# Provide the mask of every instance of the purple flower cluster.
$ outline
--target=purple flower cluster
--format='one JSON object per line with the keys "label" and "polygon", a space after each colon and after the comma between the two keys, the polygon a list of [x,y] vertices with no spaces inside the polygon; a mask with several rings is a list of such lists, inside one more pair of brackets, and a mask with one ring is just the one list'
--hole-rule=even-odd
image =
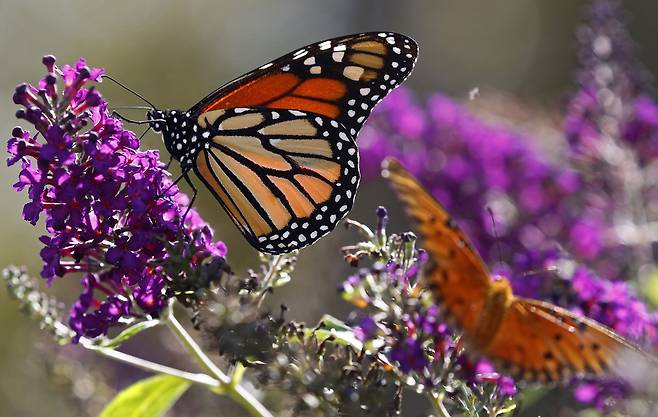
{"label": "purple flower cluster", "polygon": [[[53,56],[45,56],[43,61],[48,73],[37,86],[22,84],[15,89],[14,102],[24,107],[15,114],[33,125],[37,132],[33,134],[18,127],[14,129],[8,143],[8,166],[21,162],[19,181],[13,186],[19,191],[26,189],[30,200],[23,209],[23,219],[35,225],[43,213],[47,233],[40,238],[44,246],[40,253],[44,263],[41,275],[50,285],[55,278],[72,274],[82,274],[82,294],[72,307],[69,324],[78,336],[95,337],[106,334],[111,326],[145,317],[156,317],[166,305],[165,277],[161,263],[167,258],[169,249],[174,242],[187,241],[204,250],[203,256],[195,258],[201,260],[207,255],[222,257],[227,253],[223,242],[213,243],[211,230],[193,209],[187,217],[184,228],[180,223],[188,200],[172,183],[156,151],[139,151],[139,142],[133,133],[123,128],[119,120],[109,115],[106,103],[95,88],[85,86],[92,81],[101,81],[104,70],[88,67],[82,58],[73,66],[57,67]],[[64,80],[60,91],[58,78]]]}
{"label": "purple flower cluster", "polygon": [[421,273],[428,259],[427,252],[415,248],[416,237],[411,233],[387,236],[385,230],[387,215],[385,208],[381,207],[377,210],[377,227],[374,233],[365,226],[352,221],[371,241],[367,243],[345,248],[346,257],[351,263],[364,258],[374,261],[372,265],[347,278],[339,289],[343,298],[359,308],[353,319],[356,336],[373,350],[385,355],[405,377],[411,378],[420,386],[430,389],[446,386],[453,386],[457,392],[459,385],[474,389],[485,386],[493,387],[495,394],[487,400],[495,402],[502,401],[516,394],[516,386],[511,378],[498,374],[490,363],[482,359],[474,361],[464,352],[455,332],[440,318],[440,310],[433,302],[429,293],[422,290]]}
{"label": "purple flower cluster", "polygon": [[[648,94],[646,71],[634,56],[634,45],[625,25],[621,0],[599,0],[592,2],[586,10],[584,22],[578,33],[581,66],[579,74],[580,88],[567,104],[563,126],[573,163],[587,179],[587,191],[589,200],[596,203],[599,218],[606,224],[616,226],[605,233],[602,247],[597,257],[596,271],[607,277],[617,278],[622,273],[634,275],[657,263],[651,253],[657,241],[654,236],[644,235],[649,225],[658,219],[658,188],[653,180],[658,162],[658,105]],[[609,258],[621,252],[624,258],[615,260],[618,267],[614,274],[606,274],[610,267]]]}
{"label": "purple flower cluster", "polygon": [[[407,90],[398,89],[380,105],[362,135],[361,146],[364,176],[366,180],[379,175],[379,164],[386,155],[395,155],[452,212],[456,213],[462,227],[473,240],[486,261],[491,261],[498,257],[508,261],[531,252],[544,253],[563,247],[577,260],[586,264],[606,278],[620,278],[636,272],[651,259],[637,260],[634,252],[646,252],[646,244],[642,227],[629,221],[614,227],[629,209],[618,194],[610,195],[606,192],[616,185],[592,177],[592,171],[582,171],[580,165],[571,166],[551,161],[533,145],[538,139],[482,121],[462,105],[443,95],[437,94],[430,98],[426,107],[419,106]],[[658,218],[658,191],[654,186],[639,193],[646,200],[645,219]],[[649,171],[629,178],[651,177]],[[407,132],[415,132],[415,136],[406,136]],[[406,113],[415,114],[415,118],[407,117]],[[582,138],[588,136],[584,128]],[[630,245],[635,238],[637,246]]]}
{"label": "purple flower cluster", "polygon": [[541,299],[566,307],[577,313],[591,318],[607,326],[629,339],[650,350],[658,347],[658,311],[651,312],[626,282],[603,280],[585,266],[576,266],[575,262],[565,257],[564,253],[555,252],[542,256],[519,257],[515,260],[513,269],[517,271],[533,271],[529,273],[513,273],[509,271],[503,274],[509,276],[515,293],[520,296]]}
{"label": "purple flower cluster", "polygon": [[485,123],[472,114],[464,107],[444,95],[436,94],[430,98],[426,107],[419,106],[407,90],[398,89],[378,107],[371,124],[363,131],[361,142],[362,161],[369,161],[363,167],[365,178],[379,176],[379,164],[385,155],[395,156],[441,201],[448,211],[457,214],[461,226],[472,239],[486,261],[502,255],[502,259],[512,259],[515,255],[554,249],[557,242],[570,242],[573,250],[582,258],[590,258],[596,255],[602,244],[602,229],[596,216],[583,217],[579,214],[581,205],[576,196],[582,187],[582,180],[576,171],[554,165],[531,145],[532,139],[514,131]]}
{"label": "purple flower cluster", "polygon": [[578,32],[580,68],[579,79],[582,88],[573,97],[568,106],[564,129],[575,157],[603,162],[610,158],[611,148],[618,147],[627,148],[641,165],[648,165],[658,157],[658,106],[646,93],[648,85],[646,71],[634,56],[634,44],[625,26],[621,0],[599,0],[592,2],[585,12],[584,21]]}

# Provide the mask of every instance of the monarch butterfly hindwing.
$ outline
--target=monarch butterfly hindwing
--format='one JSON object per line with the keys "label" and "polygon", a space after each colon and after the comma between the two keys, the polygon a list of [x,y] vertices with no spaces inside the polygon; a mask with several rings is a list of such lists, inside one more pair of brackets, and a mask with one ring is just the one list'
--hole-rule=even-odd
{"label": "monarch butterfly hindwing", "polygon": [[359,182],[358,155],[355,142],[336,121],[323,116],[297,111],[284,111],[265,109],[230,109],[205,112],[198,118],[201,126],[210,129],[208,146],[198,153],[193,168],[196,174],[212,192],[250,242],[261,251],[273,253],[288,251],[313,242],[333,229],[336,223],[351,209]]}

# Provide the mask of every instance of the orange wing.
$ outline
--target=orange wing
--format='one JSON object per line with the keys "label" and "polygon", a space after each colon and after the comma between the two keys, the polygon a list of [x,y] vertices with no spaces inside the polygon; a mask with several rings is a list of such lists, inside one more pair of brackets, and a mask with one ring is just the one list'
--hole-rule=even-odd
{"label": "orange wing", "polygon": [[417,181],[412,175],[403,168],[396,159],[388,159],[384,161],[382,175],[389,180],[400,199],[404,203],[407,212],[418,224],[417,229],[424,241],[424,246],[434,263],[427,277],[428,285],[436,298],[441,300],[450,319],[454,320],[467,334],[474,335],[485,305],[486,298],[492,286],[487,268],[464,234],[446,211]]}
{"label": "orange wing", "polygon": [[351,136],[355,137],[374,106],[391,91],[407,78],[414,66],[418,51],[417,45],[412,39],[396,33],[383,32],[350,35],[309,45],[263,66],[219,88],[189,110],[194,115],[215,110],[240,107],[263,107],[275,109],[290,109],[316,113],[336,120],[347,127]]}
{"label": "orange wing", "polygon": [[482,353],[499,362],[513,374],[528,381],[551,381],[564,380],[579,374],[590,374],[599,375],[608,370],[623,372],[621,365],[625,355],[639,355],[648,359],[649,357],[613,331],[593,320],[579,316],[559,306],[537,300],[516,298],[506,312],[504,319],[495,336]]}
{"label": "orange wing", "polygon": [[283,253],[309,245],[330,232],[352,207],[359,181],[358,156],[355,142],[338,122],[326,117],[293,110],[285,111],[240,108],[205,112],[198,119],[199,126],[210,131],[207,144],[198,152],[193,169],[197,175],[211,191],[250,243],[262,252]]}

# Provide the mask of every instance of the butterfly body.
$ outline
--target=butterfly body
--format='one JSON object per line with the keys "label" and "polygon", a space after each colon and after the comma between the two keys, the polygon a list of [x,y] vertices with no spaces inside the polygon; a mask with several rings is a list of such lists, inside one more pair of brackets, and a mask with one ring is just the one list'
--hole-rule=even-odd
{"label": "butterfly body", "polygon": [[205,145],[209,136],[209,129],[200,129],[196,121],[192,120],[190,112],[175,110],[154,110],[147,113],[147,117],[150,122],[150,126],[154,131],[162,134],[164,144],[167,150],[173,158],[181,163],[183,169],[190,167],[195,156]]}
{"label": "butterfly body", "polygon": [[633,360],[656,364],[656,359],[643,352],[610,329],[590,319],[578,315],[564,308],[547,302],[514,296],[509,280],[502,277],[492,277],[488,269],[467,238],[444,208],[422,186],[419,182],[394,159],[386,159],[382,175],[388,179],[411,217],[416,221],[418,230],[432,261],[425,277],[427,286],[451,323],[461,330],[470,353],[484,356],[498,363],[502,369],[526,381],[552,381],[565,380],[575,375],[591,374],[600,375],[608,370],[618,373],[624,373],[624,361]]}
{"label": "butterfly body", "polygon": [[220,87],[186,111],[154,110],[147,114],[151,128],[162,134],[166,148],[180,164],[186,179],[189,171],[193,172],[211,192],[249,242],[261,252],[285,253],[308,245],[330,232],[352,207],[360,179],[356,138],[363,124],[376,104],[408,77],[414,66],[418,51],[416,43],[406,36],[389,32],[375,32],[343,36],[308,45],[260,67]]}
{"label": "butterfly body", "polygon": [[487,345],[490,343],[497,333],[513,300],[512,288],[508,280],[503,277],[498,277],[496,281],[492,282],[492,288],[487,294],[483,310],[479,318],[473,336],[467,342],[479,350],[486,349]]}

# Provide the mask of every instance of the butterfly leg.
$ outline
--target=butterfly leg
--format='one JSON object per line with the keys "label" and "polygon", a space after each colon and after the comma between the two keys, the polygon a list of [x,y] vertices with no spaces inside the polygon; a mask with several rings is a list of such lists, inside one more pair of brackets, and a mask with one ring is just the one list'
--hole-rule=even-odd
{"label": "butterfly leg", "polygon": [[184,224],[186,218],[194,203],[197,196],[197,189],[192,182],[188,175],[188,171],[186,171],[182,174],[182,178],[184,178],[193,191],[193,195],[192,196],[185,212],[182,218],[181,223],[182,224]]}
{"label": "butterfly leg", "polygon": [[[187,171],[183,173],[172,182],[166,189],[162,191],[158,197],[157,196],[158,199],[163,197],[175,186],[187,175]],[[171,163],[171,159],[167,165],[167,166]],[[188,181],[187,179],[188,183],[189,185],[189,179]]]}
{"label": "butterfly leg", "polygon": [[[140,136],[138,140],[140,141],[141,144],[141,141],[146,134],[151,130],[151,129],[150,125]],[[171,164],[171,159],[170,162]]]}

